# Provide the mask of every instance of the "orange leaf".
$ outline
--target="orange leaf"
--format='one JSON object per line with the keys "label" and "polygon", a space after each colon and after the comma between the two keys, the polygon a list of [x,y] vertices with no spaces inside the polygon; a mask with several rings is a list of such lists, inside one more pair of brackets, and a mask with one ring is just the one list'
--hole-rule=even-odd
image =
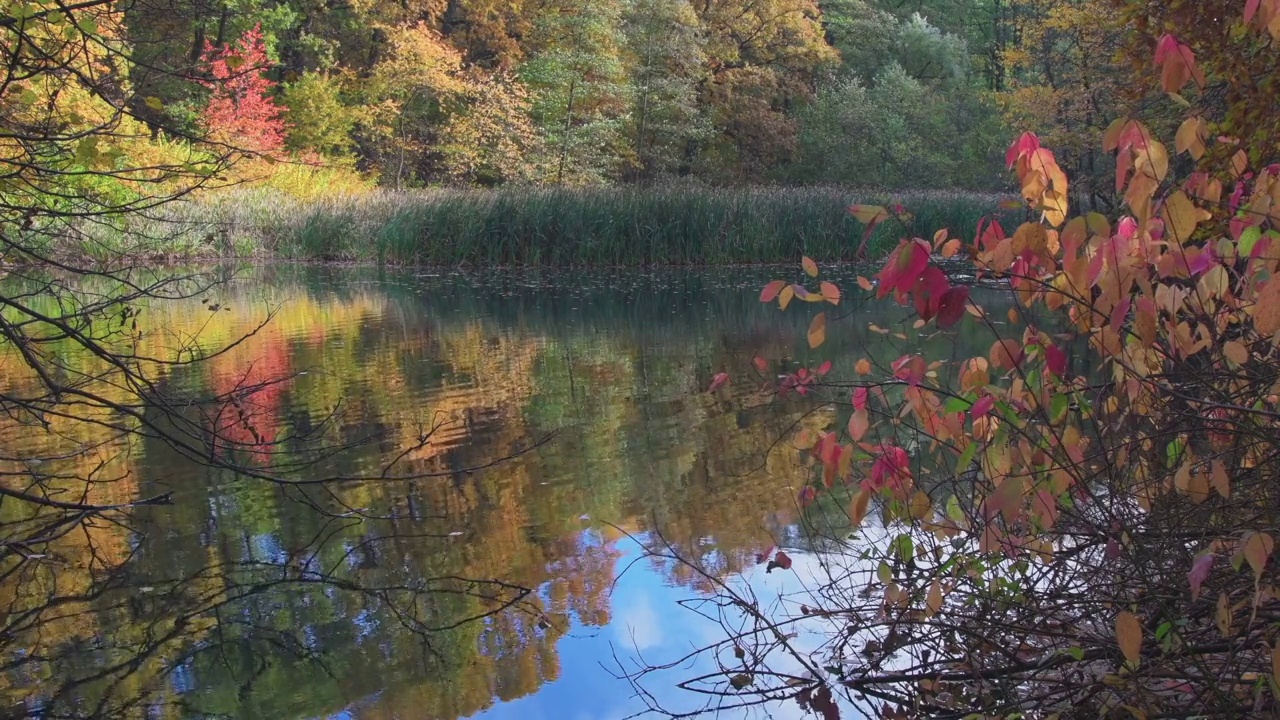
{"label": "orange leaf", "polygon": [[930,616],[939,612],[943,603],[943,598],[940,580],[935,578],[932,583],[928,592],[926,603]]}
{"label": "orange leaf", "polygon": [[860,524],[867,514],[870,497],[870,493],[864,490],[860,490],[855,496],[851,504],[850,515],[852,522],[856,526]]}
{"label": "orange leaf", "polygon": [[863,358],[858,360],[855,366],[855,371],[860,375],[869,375],[872,371],[872,367],[870,363],[867,359]]}
{"label": "orange leaf", "polygon": [[839,303],[841,296],[839,288],[831,282],[824,281],[820,283],[820,289],[822,297],[828,302],[834,305]]}
{"label": "orange leaf", "polygon": [[787,284],[781,291],[778,298],[780,307],[781,309],[785,310],[795,295],[793,286]]}
{"label": "orange leaf", "polygon": [[1253,316],[1255,329],[1265,337],[1270,337],[1280,330],[1280,277],[1271,277],[1258,292]]}
{"label": "orange leaf", "polygon": [[811,277],[816,277],[819,273],[817,265],[811,258],[804,256],[802,259],[802,266],[805,272]]}
{"label": "orange leaf", "polygon": [[815,348],[823,344],[825,340],[826,324],[826,318],[825,313],[820,313],[812,319],[808,332],[808,343],[811,348]]}
{"label": "orange leaf", "polygon": [[1115,631],[1117,642],[1123,655],[1127,661],[1136,664],[1140,661],[1142,644],[1143,640],[1141,623],[1137,617],[1128,611],[1122,611],[1117,615]]}
{"label": "orange leaf", "polygon": [[858,276],[857,281],[859,287],[866,291],[871,292],[874,288],[874,286],[869,279],[863,276]]}
{"label": "orange leaf", "polygon": [[1229,341],[1223,347],[1224,354],[1230,362],[1238,366],[1244,365],[1247,361],[1249,357],[1249,352],[1243,343],[1236,341]]}
{"label": "orange leaf", "polygon": [[1230,480],[1225,465],[1221,460],[1215,459],[1210,463],[1211,484],[1216,491],[1224,498],[1230,498]]}

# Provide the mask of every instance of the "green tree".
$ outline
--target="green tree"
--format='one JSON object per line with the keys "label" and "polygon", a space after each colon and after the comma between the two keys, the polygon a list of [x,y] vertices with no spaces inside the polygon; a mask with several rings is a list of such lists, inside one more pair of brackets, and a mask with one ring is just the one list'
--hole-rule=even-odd
{"label": "green tree", "polygon": [[705,75],[704,39],[698,25],[698,19],[688,0],[628,0],[623,20],[630,80],[631,101],[629,134],[632,138],[638,173],[644,177],[689,171],[690,149],[709,134],[708,117],[698,105],[698,88]]}
{"label": "green tree", "polygon": [[558,184],[598,183],[614,179],[633,162],[625,132],[629,118],[625,67],[623,61],[622,8],[618,0],[566,0],[543,8],[533,27],[529,57],[520,70],[520,77],[534,90],[533,117],[547,140],[549,180]]}

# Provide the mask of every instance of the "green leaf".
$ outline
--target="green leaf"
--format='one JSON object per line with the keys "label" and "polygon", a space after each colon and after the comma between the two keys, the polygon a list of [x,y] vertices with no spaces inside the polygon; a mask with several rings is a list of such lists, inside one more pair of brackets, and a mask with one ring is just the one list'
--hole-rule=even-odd
{"label": "green leaf", "polygon": [[956,474],[960,475],[967,471],[975,456],[979,443],[974,441],[970,441],[963,452],[959,456],[956,466]]}
{"label": "green leaf", "polygon": [[1238,240],[1238,250],[1240,255],[1246,256],[1250,254],[1257,242],[1262,236],[1262,229],[1258,226],[1252,226],[1245,229]]}
{"label": "green leaf", "polygon": [[887,585],[892,582],[893,578],[892,571],[889,565],[882,560],[877,567],[877,579],[883,584]]}
{"label": "green leaf", "polygon": [[965,397],[951,397],[942,405],[942,411],[949,414],[968,410],[974,403]]}
{"label": "green leaf", "polygon": [[896,550],[903,561],[910,561],[914,556],[914,545],[910,536],[906,534],[902,534],[897,537],[895,544]]}
{"label": "green leaf", "polygon": [[1065,420],[1070,404],[1069,397],[1065,394],[1057,394],[1052,398],[1050,408],[1050,423],[1056,426]]}
{"label": "green leaf", "polygon": [[[946,514],[948,518],[957,523],[963,522],[965,518],[963,510],[960,505],[957,497],[953,495],[947,500],[946,510]],[[970,445],[975,448],[976,443]]]}
{"label": "green leaf", "polygon": [[1081,647],[1072,646],[1067,649],[1066,653],[1078,661],[1082,661],[1086,655],[1084,651]]}

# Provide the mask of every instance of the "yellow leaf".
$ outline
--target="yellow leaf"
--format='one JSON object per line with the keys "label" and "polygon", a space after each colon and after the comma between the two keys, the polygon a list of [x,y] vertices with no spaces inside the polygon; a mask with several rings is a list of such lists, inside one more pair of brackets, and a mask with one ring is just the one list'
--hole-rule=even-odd
{"label": "yellow leaf", "polygon": [[792,286],[789,285],[782,289],[779,295],[779,304],[781,309],[785,310],[795,294]]}
{"label": "yellow leaf", "polygon": [[931,503],[928,495],[921,491],[916,491],[910,502],[910,508],[911,516],[918,520],[925,520],[930,513]]}
{"label": "yellow leaf", "polygon": [[1188,196],[1183,191],[1177,191],[1166,200],[1163,210],[1163,216],[1167,232],[1171,239],[1181,244],[1185,244],[1191,237],[1199,223],[1210,218],[1210,214],[1195,206]]}
{"label": "yellow leaf", "polygon": [[849,208],[851,214],[861,223],[865,225],[885,220],[889,217],[889,213],[883,206],[867,205],[854,205]]}
{"label": "yellow leaf", "polygon": [[1116,639],[1122,653],[1127,661],[1136,664],[1140,661],[1143,638],[1141,624],[1138,618],[1128,611],[1122,611],[1117,615],[1115,627]]}
{"label": "yellow leaf", "polygon": [[927,606],[929,611],[929,615],[933,615],[939,612],[943,603],[943,598],[940,580],[935,578],[932,583],[928,592],[927,599]]}
{"label": "yellow leaf", "polygon": [[1237,366],[1244,365],[1248,359],[1249,353],[1244,344],[1238,341],[1229,341],[1224,345],[1223,350],[1224,354],[1230,362]]}
{"label": "yellow leaf", "polygon": [[817,265],[811,258],[804,256],[802,259],[802,266],[805,272],[811,277],[816,277],[819,273]]}
{"label": "yellow leaf", "polygon": [[811,348],[815,348],[825,343],[826,319],[825,313],[820,313],[812,319],[808,332],[808,343]]}
{"label": "yellow leaf", "polygon": [[1194,160],[1198,160],[1206,153],[1207,123],[1202,117],[1197,116],[1188,119],[1181,124],[1177,132],[1175,140],[1175,145],[1177,153],[1189,152]]}
{"label": "yellow leaf", "polygon": [[1274,541],[1268,533],[1256,532],[1249,535],[1244,542],[1243,553],[1246,560],[1254,571],[1256,577],[1260,578],[1270,555],[1274,547]]}
{"label": "yellow leaf", "polygon": [[1226,593],[1222,593],[1219,597],[1216,606],[1215,619],[1215,623],[1218,629],[1223,636],[1230,636],[1231,632],[1232,610],[1231,610],[1229,598]]}

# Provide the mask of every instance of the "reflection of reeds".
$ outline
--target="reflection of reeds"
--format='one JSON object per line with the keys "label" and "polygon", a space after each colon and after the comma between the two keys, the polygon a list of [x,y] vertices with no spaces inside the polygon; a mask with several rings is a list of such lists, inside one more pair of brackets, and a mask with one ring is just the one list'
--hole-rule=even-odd
{"label": "reflection of reeds", "polygon": [[293,259],[377,261],[395,263],[450,264],[607,265],[710,264],[795,261],[802,252],[820,260],[854,259],[865,228],[847,213],[850,203],[902,203],[914,216],[913,227],[887,226],[877,230],[868,245],[872,253],[882,252],[905,232],[929,237],[943,226],[962,236],[970,236],[982,216],[997,210],[999,195],[925,190],[892,194],[831,188],[777,188],[721,189],[678,185],[650,188],[523,188],[494,191],[448,189],[395,193],[383,192],[302,202],[268,191],[244,190],[205,198],[170,210],[168,228],[181,228],[179,236],[206,246],[211,254],[262,254]]}

